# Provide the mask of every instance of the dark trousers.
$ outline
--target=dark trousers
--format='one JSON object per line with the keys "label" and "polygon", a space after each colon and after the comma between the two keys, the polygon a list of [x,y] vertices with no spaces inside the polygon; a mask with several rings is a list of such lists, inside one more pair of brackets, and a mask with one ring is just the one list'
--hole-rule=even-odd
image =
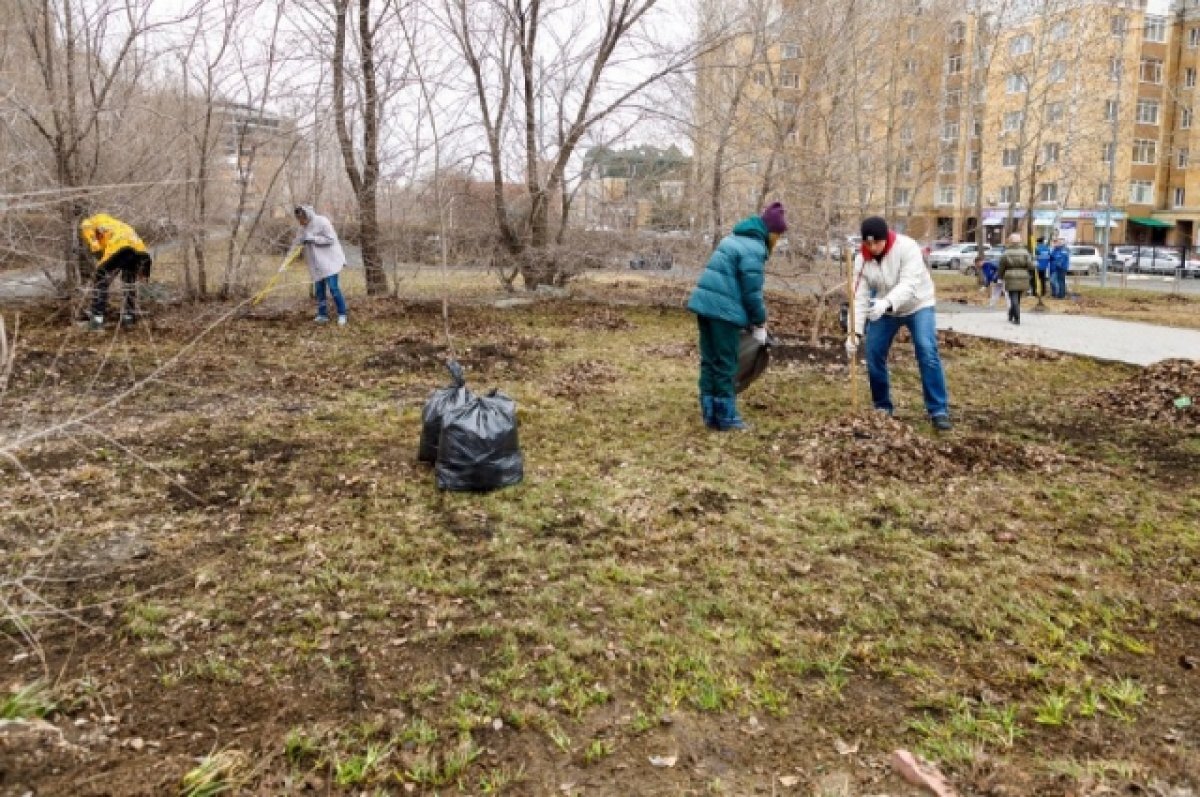
{"label": "dark trousers", "polygon": [[136,299],[136,282],[140,274],[149,271],[150,256],[130,248],[123,248],[98,267],[95,276],[92,316],[104,316],[107,312],[109,287],[119,272],[122,279],[124,296],[123,313],[130,316],[135,316],[137,312]]}
{"label": "dark trousers", "polygon": [[1016,324],[1020,324],[1021,299],[1024,291],[1008,291],[1009,303],[1008,320]]}
{"label": "dark trousers", "polygon": [[739,327],[723,321],[698,315],[700,359],[700,370],[699,389],[701,394],[721,398],[736,398],[735,386],[738,366],[740,335]]}

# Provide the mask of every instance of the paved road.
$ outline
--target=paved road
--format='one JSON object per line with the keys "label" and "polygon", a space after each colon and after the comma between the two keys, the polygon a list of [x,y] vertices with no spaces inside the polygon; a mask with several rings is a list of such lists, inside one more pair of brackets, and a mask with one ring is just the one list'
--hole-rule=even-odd
{"label": "paved road", "polygon": [[1064,315],[1051,312],[1033,312],[1023,306],[1022,325],[1016,326],[1007,323],[1005,310],[942,302],[938,307],[938,328],[1013,343],[1031,345],[1067,353],[1144,366],[1166,359],[1187,359],[1200,360],[1200,331],[1077,315]]}

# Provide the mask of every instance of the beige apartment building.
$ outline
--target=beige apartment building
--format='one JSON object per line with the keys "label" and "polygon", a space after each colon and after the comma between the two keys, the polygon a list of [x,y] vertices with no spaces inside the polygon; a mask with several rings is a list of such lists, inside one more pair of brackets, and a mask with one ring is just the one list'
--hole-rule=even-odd
{"label": "beige apartment building", "polygon": [[[823,55],[820,86],[811,61],[822,40],[811,33],[811,2],[784,2],[783,22],[751,80],[736,124],[707,109],[723,107],[712,95],[737,85],[736,77],[719,71],[698,81],[697,126],[724,132],[726,170],[719,190],[742,207],[762,184],[763,163],[774,166],[769,193],[789,203],[814,229],[823,224],[833,233],[853,232],[863,213],[884,213],[897,227],[922,240],[974,238],[980,225],[991,242],[1015,230],[1085,242],[1134,242],[1193,245],[1200,216],[1200,140],[1193,142],[1200,50],[1200,0],[1179,0],[1157,7],[1142,0],[980,0],[968,3],[921,0],[881,5],[888,38],[856,49],[845,41]],[[713,182],[703,169],[714,157],[716,134],[703,134],[696,144],[699,196]],[[743,40],[740,55],[752,50]]]}

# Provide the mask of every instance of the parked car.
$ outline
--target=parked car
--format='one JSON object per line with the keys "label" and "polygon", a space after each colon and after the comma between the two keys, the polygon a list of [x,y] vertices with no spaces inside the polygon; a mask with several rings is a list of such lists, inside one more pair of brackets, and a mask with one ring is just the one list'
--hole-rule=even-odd
{"label": "parked car", "polygon": [[978,243],[959,243],[929,253],[928,266],[931,270],[941,268],[947,268],[958,271],[967,265],[973,264],[979,249]]}
{"label": "parked car", "polygon": [[1100,252],[1095,246],[1081,245],[1073,245],[1069,247],[1070,255],[1068,274],[1085,274],[1094,275],[1099,273],[1103,262]]}
{"label": "parked car", "polygon": [[1184,264],[1182,274],[1182,278],[1191,278],[1200,279],[1200,259],[1189,257]]}
{"label": "parked car", "polygon": [[858,252],[861,245],[861,237],[857,235],[847,235],[841,240],[835,240],[817,245],[817,255],[836,261],[841,261],[846,255],[847,250],[852,255]]}
{"label": "parked car", "polygon": [[1115,246],[1110,251],[1110,256],[1109,269],[1116,271],[1126,271],[1139,252],[1139,247],[1135,246]]}
{"label": "parked car", "polygon": [[1140,254],[1131,264],[1132,270],[1138,273],[1173,275],[1183,266],[1176,252],[1168,250],[1146,248]]}
{"label": "parked car", "polygon": [[634,256],[629,263],[629,268],[633,270],[670,270],[673,266],[673,255],[666,251],[659,250],[644,254],[639,254]]}

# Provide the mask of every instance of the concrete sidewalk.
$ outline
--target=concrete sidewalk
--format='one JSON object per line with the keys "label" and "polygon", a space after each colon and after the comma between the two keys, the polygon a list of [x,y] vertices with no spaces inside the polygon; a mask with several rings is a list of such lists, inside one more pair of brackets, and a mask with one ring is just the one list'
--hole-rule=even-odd
{"label": "concrete sidewalk", "polygon": [[939,303],[937,309],[937,325],[939,329],[1018,344],[1030,345],[1067,353],[1144,366],[1168,359],[1200,360],[1200,331],[1077,315],[1065,315],[1052,312],[1032,312],[1033,300],[1028,307],[1022,306],[1021,326],[1008,324],[1005,310],[953,303]]}

